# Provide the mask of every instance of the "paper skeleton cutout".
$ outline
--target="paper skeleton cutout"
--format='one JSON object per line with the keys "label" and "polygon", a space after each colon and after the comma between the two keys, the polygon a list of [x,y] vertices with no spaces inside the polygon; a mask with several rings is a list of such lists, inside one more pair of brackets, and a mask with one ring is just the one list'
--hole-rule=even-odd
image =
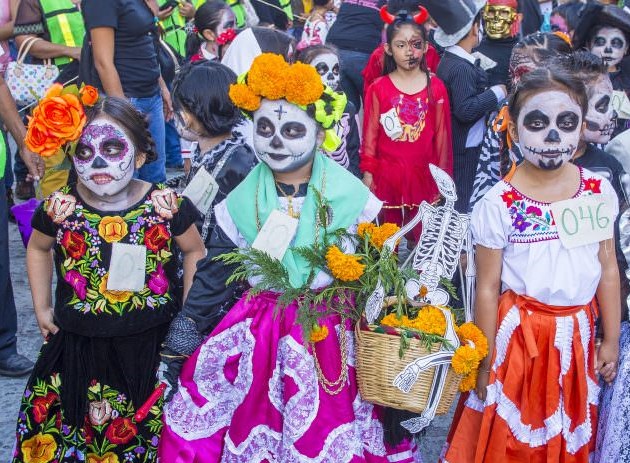
{"label": "paper skeleton cutout", "polygon": [[[467,322],[472,320],[472,306],[475,271],[468,215],[456,212],[454,206],[457,196],[454,182],[446,172],[431,163],[430,171],[445,201],[442,206],[433,206],[425,202],[421,204],[417,215],[394,235],[385,242],[384,249],[393,252],[397,241],[416,226],[421,220],[423,227],[419,243],[403,266],[411,266],[419,275],[406,283],[406,294],[409,301],[414,301],[424,287],[426,291],[423,301],[436,306],[448,305],[450,297],[448,292],[439,287],[440,279],[445,278],[451,279],[459,266],[462,249],[465,248],[467,255],[466,282],[464,290],[464,303]],[[446,309],[439,309],[444,312],[447,323],[445,338],[453,345],[452,349],[441,348],[437,353],[418,359],[406,366],[395,379],[393,385],[408,394],[422,372],[435,367],[435,372],[428,404],[421,416],[400,423],[412,433],[419,432],[432,421],[441,397],[452,356],[459,343],[450,314]],[[379,279],[375,289],[368,299],[365,310],[368,323],[373,323],[380,313],[385,296],[383,287]]]}

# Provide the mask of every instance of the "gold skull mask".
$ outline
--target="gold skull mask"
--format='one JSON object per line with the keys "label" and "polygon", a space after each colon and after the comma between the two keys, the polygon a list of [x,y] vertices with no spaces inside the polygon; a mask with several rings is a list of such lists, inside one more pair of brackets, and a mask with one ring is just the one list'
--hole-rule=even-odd
{"label": "gold skull mask", "polygon": [[490,39],[504,39],[512,36],[511,27],[517,16],[516,10],[512,7],[500,5],[486,5],[484,11],[483,16],[485,27],[485,32]]}

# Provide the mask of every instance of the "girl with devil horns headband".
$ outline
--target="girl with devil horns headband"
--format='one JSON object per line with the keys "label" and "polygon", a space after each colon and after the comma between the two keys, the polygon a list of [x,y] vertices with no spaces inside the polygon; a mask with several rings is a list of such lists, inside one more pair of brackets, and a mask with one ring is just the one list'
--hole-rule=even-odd
{"label": "girl with devil horns headband", "polygon": [[[437,198],[438,192],[434,184],[425,180],[431,177],[428,167],[431,162],[452,174],[452,156],[449,100],[444,84],[427,70],[425,54],[428,44],[427,33],[422,25],[428,17],[427,11],[423,8],[413,17],[403,10],[395,17],[382,8],[381,15],[388,24],[386,30],[385,61],[384,74],[367,89],[364,122],[364,136],[361,154],[361,168],[364,173],[364,182],[386,205],[382,216],[385,221],[400,224],[415,214],[415,208],[423,201],[432,201]],[[420,231],[419,227],[412,232],[414,242],[419,237]]]}

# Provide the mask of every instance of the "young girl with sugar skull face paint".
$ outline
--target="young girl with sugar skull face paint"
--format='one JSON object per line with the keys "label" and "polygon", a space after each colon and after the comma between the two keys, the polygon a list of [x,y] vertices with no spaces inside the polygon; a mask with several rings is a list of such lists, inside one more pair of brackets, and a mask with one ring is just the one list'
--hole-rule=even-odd
{"label": "young girl with sugar skull face paint", "polygon": [[[338,148],[333,152],[328,153],[337,163],[346,168],[357,177],[361,175],[359,167],[359,152],[360,140],[355,106],[348,100],[340,121],[335,125],[335,130],[341,142]],[[341,91],[339,82],[340,76],[340,64],[336,49],[329,45],[314,45],[303,50],[298,53],[296,60],[313,66],[320,75],[323,84],[335,91]]]}
{"label": "young girl with sugar skull face paint", "polygon": [[[320,216],[317,212],[317,190],[327,202],[327,231],[353,229],[359,222],[374,220],[382,203],[356,178],[319,151],[319,146],[336,144],[334,132],[325,132],[339,120],[346,102],[344,96],[324,87],[315,68],[301,63],[289,65],[278,55],[264,54],[255,59],[250,70],[229,91],[234,103],[253,117],[255,146],[262,162],[215,209],[217,224],[207,258],[200,262],[188,300],[168,333],[164,354],[164,379],[174,388],[180,387],[166,407],[165,422],[159,453],[162,461],[177,462],[258,461],[261,457],[270,461],[307,461],[313,458],[339,463],[360,462],[414,461],[407,440],[395,449],[384,443],[382,424],[375,414],[375,408],[361,399],[357,387],[351,343],[352,327],[333,314],[320,320],[329,335],[309,349],[297,316],[297,302],[290,302],[277,317],[278,291],[240,297],[241,290],[233,283],[226,286],[226,279],[235,268],[214,258],[236,248],[250,248],[255,241],[273,246],[280,240],[290,240],[290,247],[279,258],[295,288],[307,283],[314,288],[324,288],[332,279],[322,270],[311,277],[308,265],[294,248],[322,242]],[[275,220],[279,231],[286,220],[298,220],[293,237],[278,232],[266,235],[265,229]],[[182,366],[173,359],[190,356]],[[322,370],[317,370],[315,360],[321,359]]]}
{"label": "young girl with sugar skull face paint", "polygon": [[[156,462],[162,400],[155,392],[160,348],[169,324],[191,284],[196,262],[204,253],[203,244],[194,225],[198,213],[190,202],[169,190],[133,178],[134,170],[155,157],[154,144],[148,132],[145,118],[125,100],[106,97],[78,115],[80,135],[71,153],[79,181],[53,194],[36,210],[32,223],[34,229],[27,249],[27,266],[36,317],[45,342],[23,396],[18,421],[17,444],[13,462],[32,461],[45,455],[47,459],[67,463],[85,459],[89,461],[122,461],[139,447],[143,448],[143,462]],[[176,257],[176,249],[183,251],[183,280],[177,275],[181,268]],[[51,290],[54,259],[57,281],[54,302]],[[142,419],[133,415],[146,403],[149,415]]]}
{"label": "young girl with sugar skull face paint", "polygon": [[[452,463],[511,461],[567,461],[587,463],[594,440],[597,413],[598,375],[608,383],[615,378],[617,367],[620,305],[618,272],[613,241],[585,233],[583,227],[576,233],[583,240],[572,247],[561,229],[566,213],[556,213],[559,201],[571,200],[575,208],[589,200],[606,202],[600,219],[612,223],[617,215],[618,203],[614,190],[606,179],[569,162],[578,146],[588,103],[584,84],[562,68],[550,67],[533,71],[523,77],[509,101],[510,117],[508,129],[514,141],[519,143],[525,159],[512,174],[495,185],[472,210],[471,225],[476,251],[477,272],[475,321],[488,338],[490,355],[481,362],[476,390],[463,397],[443,459]],[[595,349],[595,295],[604,332],[602,343]]]}

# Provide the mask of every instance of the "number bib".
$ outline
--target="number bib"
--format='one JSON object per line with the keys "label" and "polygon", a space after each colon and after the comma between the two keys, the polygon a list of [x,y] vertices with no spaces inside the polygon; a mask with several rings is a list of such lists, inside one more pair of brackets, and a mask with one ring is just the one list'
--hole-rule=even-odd
{"label": "number bib", "polygon": [[566,249],[570,249],[581,246],[600,242],[614,237],[613,226],[614,222],[610,199],[608,195],[599,194],[560,201],[551,204],[551,209],[556,225],[560,241]]}
{"label": "number bib", "polygon": [[390,139],[396,140],[403,134],[403,130],[397,113],[395,108],[392,108],[388,111],[380,115],[380,122],[385,132]]}
{"label": "number bib", "polygon": [[187,186],[182,193],[182,195],[188,197],[202,214],[206,215],[210,208],[214,199],[218,192],[219,188],[218,184],[212,175],[202,166]]}
{"label": "number bib", "polygon": [[259,232],[252,244],[252,248],[265,252],[277,260],[282,260],[287,250],[297,231],[299,220],[277,210],[273,210]]}
{"label": "number bib", "polygon": [[112,250],[109,269],[109,274],[107,282],[107,290],[114,291],[131,291],[136,292],[142,290],[145,283],[146,251],[146,247],[142,245],[135,245],[116,242],[112,244]]}

